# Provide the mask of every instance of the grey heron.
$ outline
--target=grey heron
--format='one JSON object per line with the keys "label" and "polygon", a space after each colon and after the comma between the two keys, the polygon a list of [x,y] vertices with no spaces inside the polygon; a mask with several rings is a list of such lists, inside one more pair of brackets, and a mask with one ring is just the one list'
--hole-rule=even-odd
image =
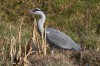
{"label": "grey heron", "polygon": [[[58,48],[71,50],[72,49],[78,51],[82,50],[81,49],[80,45],[79,45],[76,43],[69,37],[64,33],[56,29],[52,28],[48,28],[50,27],[46,28],[46,32],[45,30],[46,34],[46,40],[49,44],[50,47],[53,51],[53,48]],[[44,33],[44,27],[43,26],[45,22],[46,18],[45,13],[44,15],[43,11],[40,10],[42,9],[36,8],[34,9],[33,9],[29,12],[32,14],[39,15],[41,17],[38,22],[37,25],[38,23],[38,29],[41,35],[42,34]]]}

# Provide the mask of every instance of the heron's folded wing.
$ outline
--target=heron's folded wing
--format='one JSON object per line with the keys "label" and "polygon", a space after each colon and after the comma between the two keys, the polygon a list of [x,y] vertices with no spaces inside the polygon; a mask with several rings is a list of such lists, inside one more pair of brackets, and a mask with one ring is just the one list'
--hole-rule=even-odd
{"label": "heron's folded wing", "polygon": [[72,49],[72,43],[74,43],[72,39],[69,38],[66,34],[61,32],[57,30],[52,28],[48,28],[46,32],[48,33],[46,33],[47,35],[47,41],[51,43],[53,45],[66,49]]}

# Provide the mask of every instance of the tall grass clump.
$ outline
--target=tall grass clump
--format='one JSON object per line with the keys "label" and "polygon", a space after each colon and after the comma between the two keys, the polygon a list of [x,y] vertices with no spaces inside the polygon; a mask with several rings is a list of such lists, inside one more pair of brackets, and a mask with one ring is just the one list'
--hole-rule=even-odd
{"label": "tall grass clump", "polygon": [[[38,16],[30,15],[28,12],[30,9],[38,7],[43,10],[47,17],[46,20],[44,28],[46,26],[58,29],[63,32],[67,34],[70,37],[76,42],[81,45],[83,49],[88,50],[96,51],[100,51],[100,0],[62,0],[31,0],[27,1],[19,0],[2,0],[0,3],[0,57],[0,66],[11,66],[15,65],[24,58],[28,57],[27,56],[28,45],[31,44],[32,44],[33,41],[36,47],[36,55],[38,56],[43,54],[44,52],[44,55],[48,54],[49,51],[47,50],[49,49],[47,45],[46,44],[46,37],[44,38],[39,35],[37,31],[37,21],[39,18]],[[34,17],[37,17],[37,19],[34,19]],[[30,48],[32,45],[29,46]],[[31,41],[28,40],[32,39],[31,40]]]}

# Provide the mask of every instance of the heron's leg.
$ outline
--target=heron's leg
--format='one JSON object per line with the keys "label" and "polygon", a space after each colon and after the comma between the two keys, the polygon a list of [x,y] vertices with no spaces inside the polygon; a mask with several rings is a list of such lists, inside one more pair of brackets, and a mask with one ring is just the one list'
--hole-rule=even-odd
{"label": "heron's leg", "polygon": [[54,47],[51,47],[50,50],[51,50],[51,54],[54,54]]}

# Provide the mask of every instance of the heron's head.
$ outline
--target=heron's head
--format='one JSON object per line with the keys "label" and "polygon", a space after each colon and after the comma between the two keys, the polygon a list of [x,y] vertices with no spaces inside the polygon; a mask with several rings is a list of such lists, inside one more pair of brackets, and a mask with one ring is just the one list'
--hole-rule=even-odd
{"label": "heron's head", "polygon": [[29,11],[31,12],[29,13],[37,15],[41,15],[41,13],[44,13],[40,10],[42,9],[36,8]]}

